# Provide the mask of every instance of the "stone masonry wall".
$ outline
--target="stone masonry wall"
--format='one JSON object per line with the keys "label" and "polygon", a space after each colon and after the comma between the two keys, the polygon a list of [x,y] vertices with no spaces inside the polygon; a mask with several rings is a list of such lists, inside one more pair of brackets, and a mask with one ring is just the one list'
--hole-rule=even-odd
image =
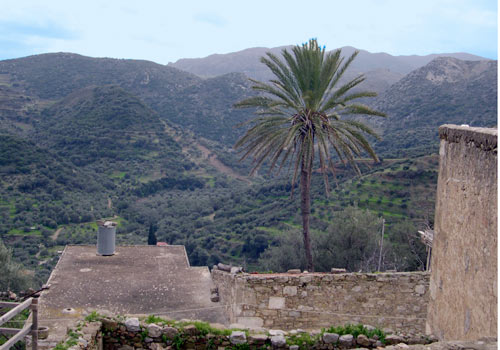
{"label": "stone masonry wall", "polygon": [[434,334],[443,340],[473,340],[483,337],[497,337],[497,331],[497,129],[462,127],[451,125],[443,125],[439,130],[441,142],[440,149],[440,160],[435,219],[435,233],[432,254],[430,289],[427,332]]}
{"label": "stone masonry wall", "polygon": [[429,274],[424,272],[365,274],[318,274],[264,274],[260,275],[246,274],[233,274],[214,269],[212,273],[213,280],[218,289],[220,301],[228,306],[230,321],[247,326],[273,328],[289,330],[299,328],[309,329],[342,325],[349,323],[358,323],[367,324],[381,328],[390,328],[395,331],[424,332],[428,298]]}

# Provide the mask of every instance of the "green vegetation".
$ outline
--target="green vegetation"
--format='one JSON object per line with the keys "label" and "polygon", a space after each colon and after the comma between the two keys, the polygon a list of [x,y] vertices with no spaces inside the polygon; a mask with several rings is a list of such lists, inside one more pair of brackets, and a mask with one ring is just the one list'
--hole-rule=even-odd
{"label": "green vegetation", "polygon": [[368,136],[377,137],[374,131],[361,122],[345,118],[359,115],[372,116],[384,116],[386,115],[357,102],[362,98],[375,97],[377,93],[365,92],[352,93],[352,89],[364,81],[362,74],[342,85],[337,84],[357,55],[357,51],[344,62],[339,49],[332,53],[326,53],[325,47],[321,48],[314,38],[307,43],[293,48],[291,53],[284,49],[282,53],[283,59],[270,53],[260,59],[274,74],[275,79],[268,83],[253,81],[253,89],[266,95],[248,98],[234,105],[240,108],[260,108],[256,113],[258,117],[249,122],[250,127],[242,138],[236,143],[235,148],[240,148],[244,159],[250,156],[254,158],[253,172],[257,171],[265,160],[269,160],[271,171],[275,165],[280,169],[288,164],[293,169],[292,186],[296,183],[300,172],[301,213],[305,253],[308,271],[314,271],[310,234],[311,194],[311,180],[315,159],[319,161],[319,167],[323,175],[326,191],[329,191],[328,170],[335,174],[331,158],[335,154],[341,161],[348,162],[360,173],[354,158],[361,156],[361,152],[365,152],[377,162],[378,158],[366,138]]}
{"label": "green vegetation", "polygon": [[310,349],[312,345],[314,345],[321,338],[322,334],[322,333],[319,334],[315,336],[311,336],[309,333],[305,332],[306,333],[299,333],[295,335],[289,335],[287,338],[287,344],[290,345],[298,345],[300,350],[303,350]]}
{"label": "green vegetation", "polygon": [[[17,315],[9,321],[2,324],[2,328],[7,328],[22,329],[24,325],[30,314],[30,310],[25,308],[21,313]],[[19,341],[10,349],[19,350],[26,350],[26,345],[24,341]],[[7,342],[10,337],[4,334],[0,334],[0,346]],[[5,308],[0,310],[0,315],[7,313],[10,309]]]}
{"label": "green vegetation", "polygon": [[372,329],[368,329],[361,324],[354,325],[352,324],[345,324],[347,325],[334,327],[333,326],[327,329],[322,330],[331,333],[335,333],[341,335],[351,334],[355,338],[361,334],[365,335],[369,338],[372,338],[375,334],[381,342],[385,345],[385,333],[381,330],[377,328]]}
{"label": "green vegetation", "polygon": [[21,265],[12,261],[11,256],[11,251],[0,240],[0,290],[9,290],[16,291],[25,290],[30,283],[30,279],[23,271]]}
{"label": "green vegetation", "polygon": [[90,314],[85,317],[85,321],[90,322],[95,322],[100,320],[103,316],[98,313],[95,310],[90,313]]}
{"label": "green vegetation", "polygon": [[[264,162],[258,174],[247,182],[234,179],[251,171],[251,161],[241,162],[231,146],[247,130],[233,126],[251,119],[252,111],[233,109],[232,104],[255,95],[243,74],[230,74],[204,80],[173,68],[144,61],[97,59],[70,54],[47,54],[0,62],[0,71],[5,72],[0,94],[0,237],[11,253],[12,260],[36,288],[46,281],[66,244],[95,244],[97,229],[95,220],[105,218],[118,221],[117,244],[146,244],[150,223],[155,223],[158,241],[185,245],[192,265],[211,265],[220,262],[242,265],[248,270],[269,270],[269,253],[290,241],[301,226],[300,201],[291,192],[300,190],[285,178],[268,176],[271,163]],[[454,62],[466,73],[457,74],[458,81],[432,85],[426,75],[450,68],[447,60],[435,62],[412,73],[377,98],[373,107],[390,115],[385,122],[368,121],[385,136],[381,141],[374,141],[376,150],[384,159],[379,165],[362,158],[358,163],[363,175],[358,177],[352,166],[342,164],[334,158],[335,175],[327,176],[332,188],[326,199],[320,176],[313,177],[311,184],[312,207],[310,217],[310,230],[314,240],[336,234],[335,222],[347,207],[354,207],[386,220],[383,261],[385,268],[422,269],[421,244],[415,237],[417,230],[433,224],[435,187],[438,157],[428,155],[437,148],[436,125],[442,123],[471,124],[477,126],[496,125],[496,74],[496,62],[483,62],[485,71],[479,75],[474,72],[475,63]],[[211,165],[215,158],[228,168],[229,172]],[[356,271],[362,258],[345,266]],[[320,162],[316,157],[314,167],[319,170]],[[324,258],[334,264],[343,262]],[[316,269],[330,269],[325,264]],[[366,246],[374,245],[369,238]]]}
{"label": "green vegetation", "polygon": [[71,329],[68,329],[67,333],[67,337],[65,341],[62,341],[57,344],[54,348],[54,350],[66,350],[73,346],[78,344],[78,339],[80,335],[76,332]]}

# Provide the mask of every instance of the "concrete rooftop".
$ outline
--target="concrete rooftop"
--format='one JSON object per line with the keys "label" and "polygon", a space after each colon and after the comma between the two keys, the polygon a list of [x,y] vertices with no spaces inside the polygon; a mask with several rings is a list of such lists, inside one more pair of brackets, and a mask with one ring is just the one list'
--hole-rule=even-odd
{"label": "concrete rooftop", "polygon": [[133,315],[155,314],[175,319],[189,318],[221,323],[228,323],[222,304],[210,302],[210,289],[213,285],[208,267],[190,267],[184,246],[116,246],[116,254],[112,256],[100,256],[96,254],[96,246],[91,246],[67,246],[49,279],[50,289],[43,292],[40,301],[40,320],[50,327],[65,324],[65,320],[74,320],[94,310],[104,312],[108,311],[114,314]]}

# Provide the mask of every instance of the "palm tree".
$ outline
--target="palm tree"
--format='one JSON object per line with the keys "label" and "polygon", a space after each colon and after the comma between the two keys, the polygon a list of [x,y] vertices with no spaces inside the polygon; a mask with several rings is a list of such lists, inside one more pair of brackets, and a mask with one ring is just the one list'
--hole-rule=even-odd
{"label": "palm tree", "polygon": [[310,210],[310,189],[314,160],[318,157],[320,170],[323,175],[327,196],[329,191],[328,171],[334,172],[331,154],[331,149],[343,163],[351,163],[356,172],[361,173],[355,162],[355,157],[360,156],[364,150],[376,161],[379,159],[365,137],[367,135],[378,137],[369,127],[356,120],[342,118],[347,115],[386,116],[382,113],[354,101],[360,98],[377,96],[372,92],[351,92],[352,89],[364,81],[364,77],[361,75],[338,87],[339,81],[359,52],[355,52],[345,62],[340,49],[330,53],[325,53],[325,47],[321,48],[314,38],[307,43],[293,48],[291,53],[286,49],[282,51],[283,60],[270,53],[260,59],[274,74],[275,79],[265,82],[253,80],[253,89],[262,93],[258,96],[246,99],[235,104],[237,108],[257,107],[257,117],[244,124],[251,126],[248,130],[236,143],[234,147],[243,153],[242,160],[252,155],[254,163],[252,175],[268,158],[271,172],[277,166],[277,173],[286,165],[293,170],[292,185],[295,185],[300,172],[301,207],[303,230],[303,238],[308,271],[314,271],[311,249],[309,224]]}

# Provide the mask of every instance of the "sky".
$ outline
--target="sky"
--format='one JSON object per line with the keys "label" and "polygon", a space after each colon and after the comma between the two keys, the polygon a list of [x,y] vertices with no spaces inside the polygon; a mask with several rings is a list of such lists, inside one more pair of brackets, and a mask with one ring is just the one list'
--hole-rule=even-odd
{"label": "sky", "polygon": [[148,60],[163,64],[183,58],[194,58],[237,51],[253,47],[272,47],[301,44],[314,37],[329,50],[344,46],[351,46],[372,52],[386,52],[392,55],[424,55],[434,53],[465,52],[497,60],[498,40],[498,0],[349,0],[286,0],[204,0],[141,0],[0,0],[0,60],[50,52],[71,52],[94,57],[106,57]]}

